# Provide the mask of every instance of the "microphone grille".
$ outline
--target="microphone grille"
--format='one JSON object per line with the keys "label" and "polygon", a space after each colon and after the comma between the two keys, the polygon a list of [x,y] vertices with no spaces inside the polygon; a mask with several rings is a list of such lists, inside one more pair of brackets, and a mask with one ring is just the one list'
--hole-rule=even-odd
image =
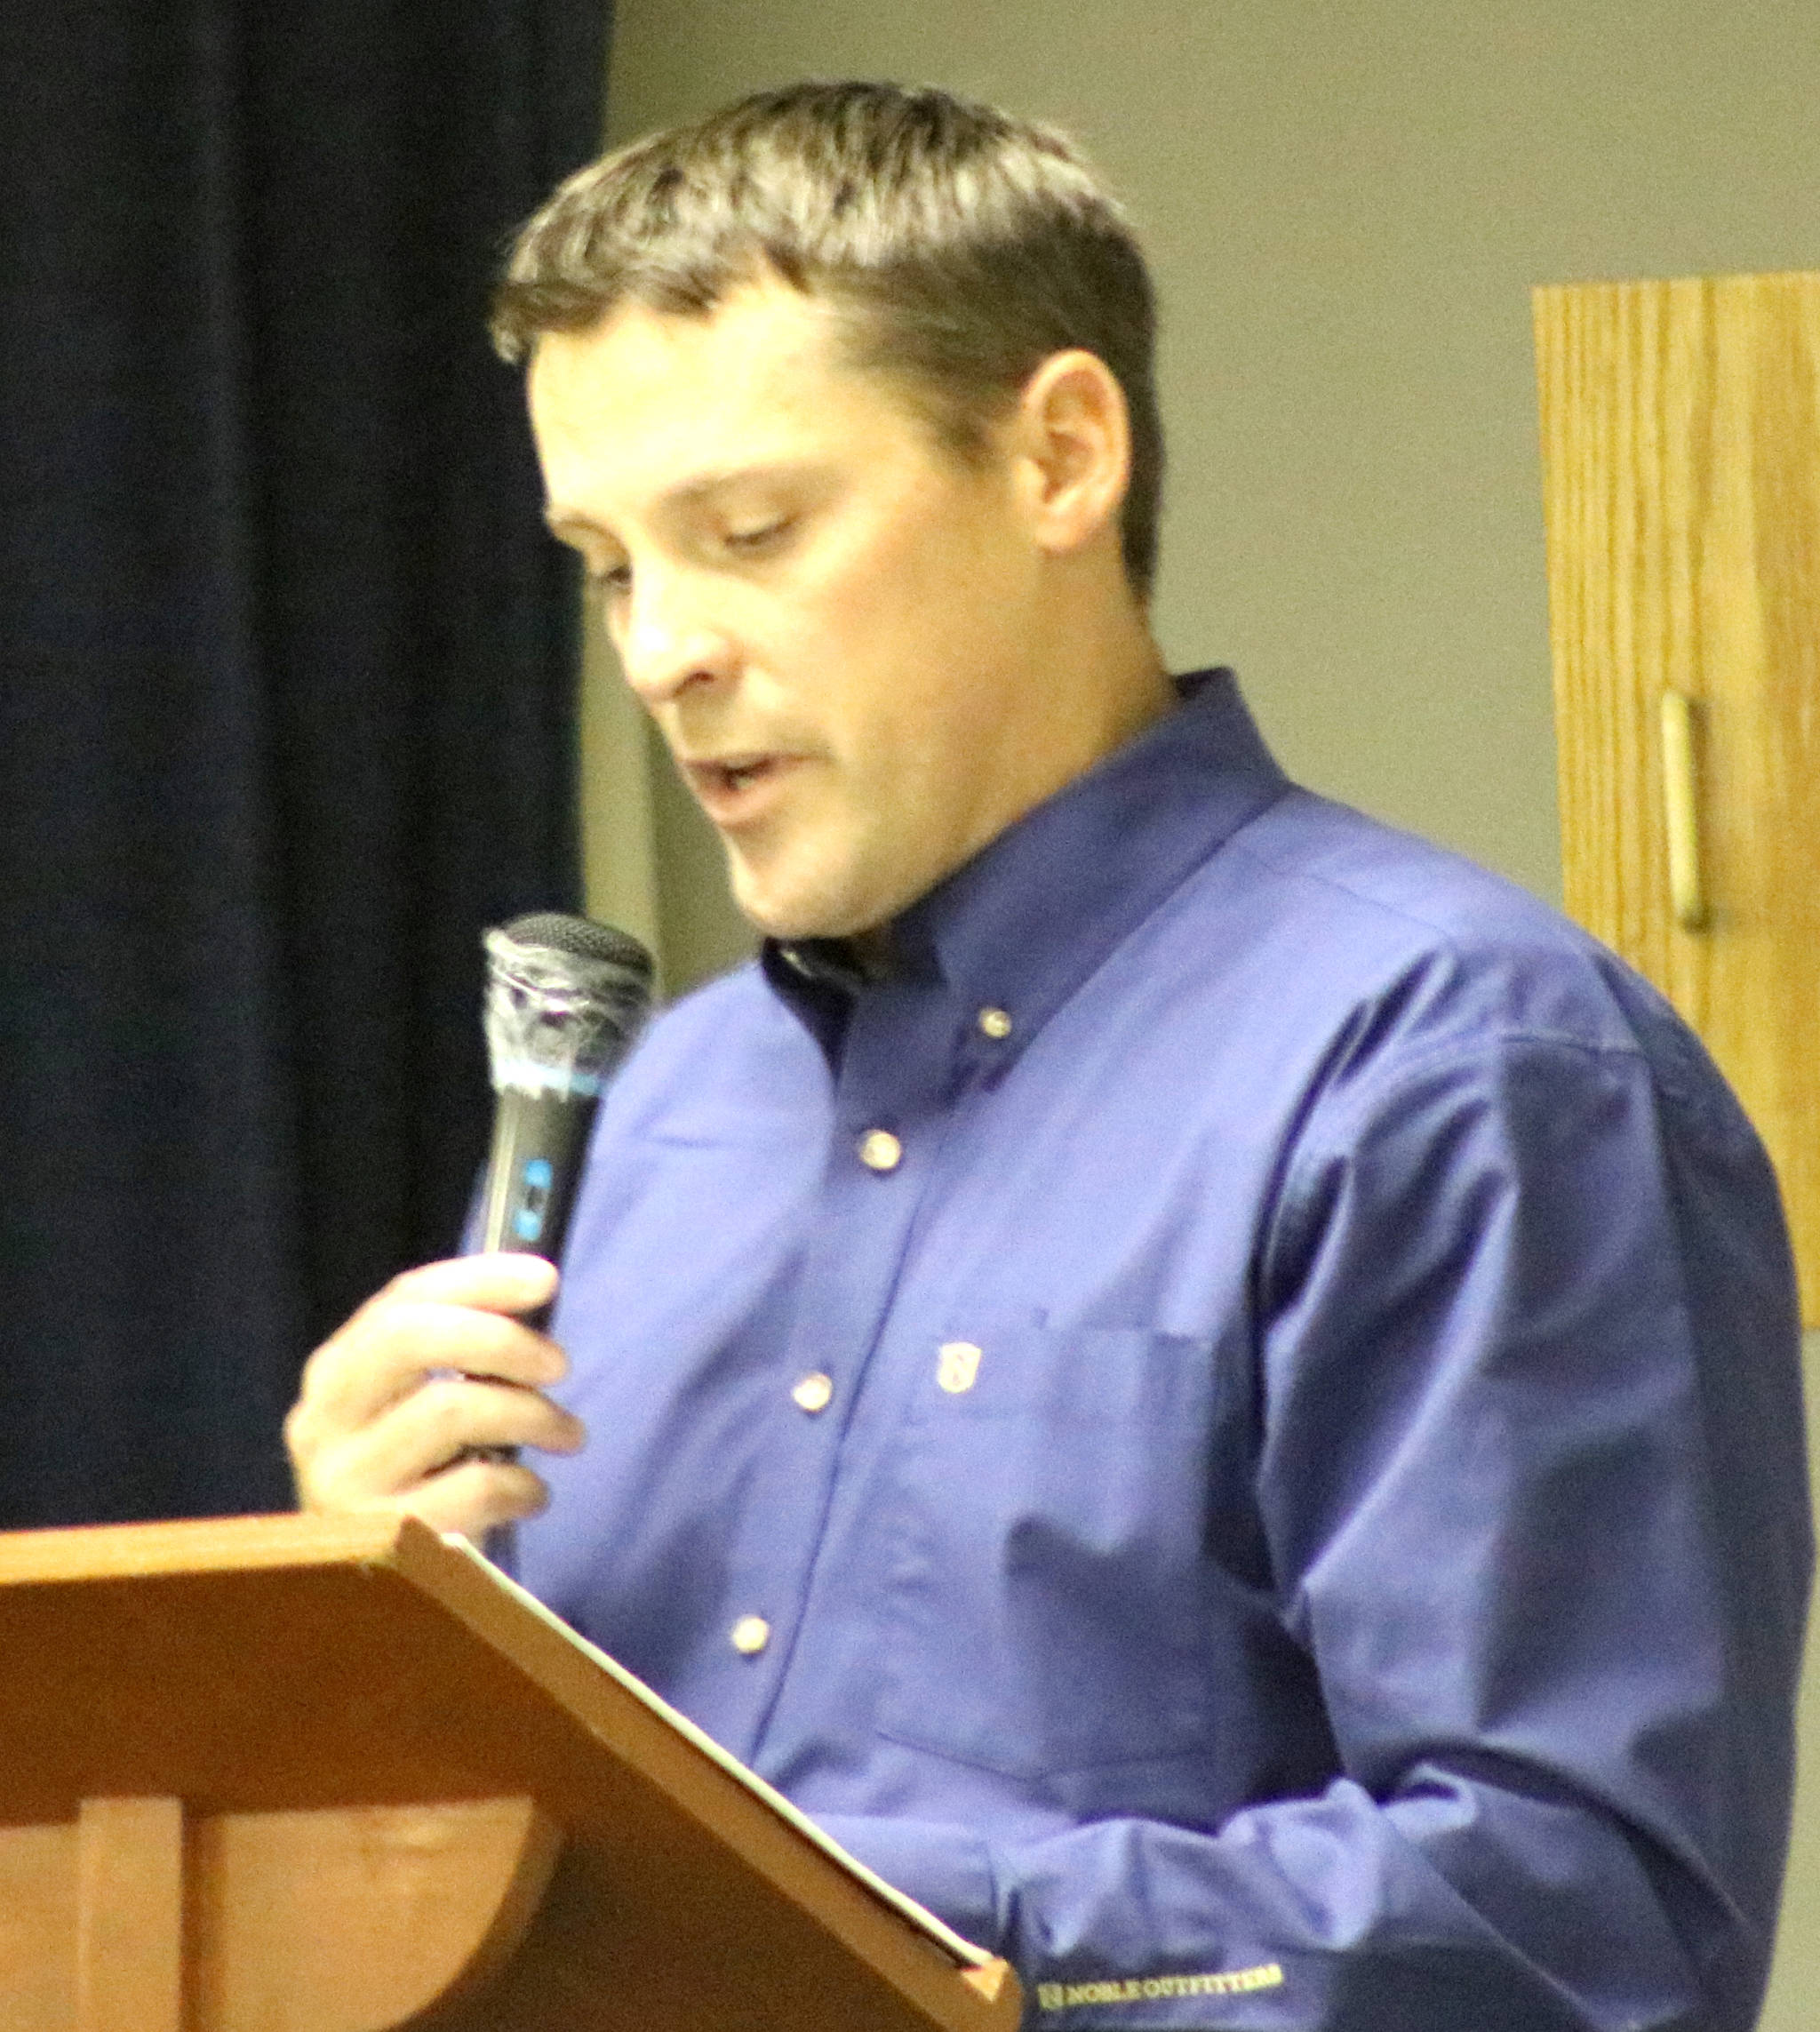
{"label": "microphone grille", "polygon": [[651,993],[652,959],[639,941],[623,932],[565,913],[532,913],[483,934],[488,964],[483,1017],[494,1088],[590,1096],[596,1093],[632,1044],[648,1012]]}
{"label": "microphone grille", "polygon": [[518,947],[540,948],[627,969],[648,980],[653,969],[651,956],[638,940],[622,931],[573,914],[539,911],[519,916],[503,928],[507,936]]}

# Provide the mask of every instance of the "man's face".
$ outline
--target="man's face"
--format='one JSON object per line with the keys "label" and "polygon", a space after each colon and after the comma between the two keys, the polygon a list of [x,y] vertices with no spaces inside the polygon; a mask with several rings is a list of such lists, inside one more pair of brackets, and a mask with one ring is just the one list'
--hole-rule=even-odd
{"label": "man's face", "polygon": [[1044,711],[1043,557],[1028,510],[1033,476],[1002,446],[977,468],[945,451],[887,380],[843,363],[826,308],[778,282],[746,287],[705,320],[626,308],[589,331],[540,339],[530,374],[530,403],[555,531],[583,554],[627,678],[658,723],[684,777],[724,842],[737,902],[762,930],[778,936],[843,935],[878,926],[965,860],[1067,774]]}

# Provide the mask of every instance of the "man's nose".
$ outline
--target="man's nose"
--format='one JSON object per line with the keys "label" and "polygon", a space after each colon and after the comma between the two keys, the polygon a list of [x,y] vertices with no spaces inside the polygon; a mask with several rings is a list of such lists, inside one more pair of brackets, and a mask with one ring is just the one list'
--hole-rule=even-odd
{"label": "man's nose", "polygon": [[665,703],[691,685],[715,681],[730,674],[735,658],[730,636],[705,610],[682,576],[645,574],[636,581],[617,636],[617,644],[627,681],[648,707]]}

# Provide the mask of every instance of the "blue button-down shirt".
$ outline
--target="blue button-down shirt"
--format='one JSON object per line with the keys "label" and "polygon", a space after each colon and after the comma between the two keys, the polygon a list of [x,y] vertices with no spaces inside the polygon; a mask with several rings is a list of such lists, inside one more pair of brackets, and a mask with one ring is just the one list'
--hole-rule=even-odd
{"label": "blue button-down shirt", "polygon": [[1497,877],[1289,785],[1260,743],[1226,672],[1187,681],[1185,706],[1018,823],[899,919],[890,977],[861,981],[823,949],[773,950],[656,1023],[601,1111],[556,1318],[588,1447],[549,1467],[553,1507],[519,1538],[527,1583],[895,1882],[1018,1965],[1040,2023],[1548,2032],[1549,2028],[1745,2028],[1761,1991],[1785,1841],[1792,1704],[1810,1554],[1791,1272],[1773,1180],[1757,1142],[1698,1045],[1654,993],[1579,932]]}

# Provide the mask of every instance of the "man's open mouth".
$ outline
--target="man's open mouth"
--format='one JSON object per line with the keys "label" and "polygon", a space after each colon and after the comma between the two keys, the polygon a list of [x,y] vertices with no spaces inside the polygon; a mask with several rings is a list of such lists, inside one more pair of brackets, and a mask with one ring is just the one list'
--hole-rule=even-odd
{"label": "man's open mouth", "polygon": [[712,818],[731,817],[742,812],[747,796],[755,789],[784,773],[793,758],[786,755],[747,753],[714,759],[691,760],[685,764],[686,773],[694,791]]}

